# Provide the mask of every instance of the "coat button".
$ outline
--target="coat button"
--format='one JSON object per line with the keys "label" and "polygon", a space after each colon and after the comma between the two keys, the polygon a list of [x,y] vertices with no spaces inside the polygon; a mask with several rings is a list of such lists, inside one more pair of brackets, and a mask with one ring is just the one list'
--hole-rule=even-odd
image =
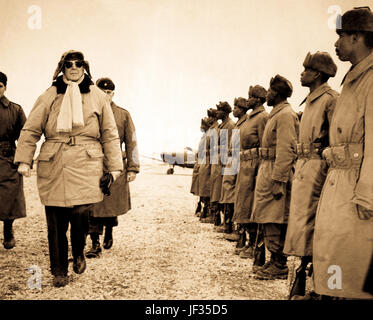
{"label": "coat button", "polygon": [[330,182],[331,183],[329,184],[333,186],[335,182],[333,181],[335,180],[331,180]]}
{"label": "coat button", "polygon": [[355,153],[353,154],[354,158],[358,158],[359,154],[357,153]]}
{"label": "coat button", "polygon": [[340,133],[341,135],[342,131],[342,130],[339,126],[337,129],[338,133]]}

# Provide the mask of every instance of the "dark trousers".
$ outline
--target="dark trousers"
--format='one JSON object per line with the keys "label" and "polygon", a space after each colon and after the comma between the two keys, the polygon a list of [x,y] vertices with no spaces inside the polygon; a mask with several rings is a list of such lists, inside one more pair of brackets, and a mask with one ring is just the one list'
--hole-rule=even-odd
{"label": "dark trousers", "polygon": [[89,219],[89,229],[88,233],[91,234],[95,233],[96,234],[102,235],[104,226],[107,228],[111,228],[117,226],[118,226],[118,218],[116,217],[107,217],[103,218],[99,217],[94,217],[90,216]]}
{"label": "dark trousers", "polygon": [[47,206],[45,208],[47,223],[50,261],[51,273],[56,276],[59,275],[67,275],[68,271],[68,240],[66,234],[70,222],[70,233],[73,258],[83,255],[88,229],[88,221],[92,205],[88,204],[89,205],[78,205],[71,208]]}
{"label": "dark trousers", "polygon": [[272,253],[276,253],[282,255],[283,255],[283,251],[286,234],[287,226],[287,224],[268,223],[264,223],[266,224],[263,224],[264,230],[264,239],[265,245],[270,252]]}

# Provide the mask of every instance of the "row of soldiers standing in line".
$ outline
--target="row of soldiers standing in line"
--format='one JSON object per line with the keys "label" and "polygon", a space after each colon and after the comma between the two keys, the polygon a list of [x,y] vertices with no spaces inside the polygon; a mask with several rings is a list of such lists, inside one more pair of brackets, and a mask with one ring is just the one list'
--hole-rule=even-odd
{"label": "row of soldiers standing in line", "polygon": [[[215,109],[209,109],[201,122],[202,137],[199,147],[198,161],[194,169],[191,189],[192,193],[199,196],[203,206],[200,216],[201,222],[214,223],[216,230],[225,233],[226,239],[236,241],[235,253],[246,258],[254,258],[252,272],[255,278],[262,280],[286,279],[288,275],[287,256],[296,256],[302,258],[290,291],[289,299],[316,298],[373,298],[372,293],[371,260],[373,249],[373,165],[373,122],[373,15],[368,7],[348,10],[340,19],[339,38],[335,44],[337,54],[340,60],[351,62],[353,66],[343,80],[343,89],[340,95],[328,85],[328,79],[335,76],[337,67],[327,52],[308,53],[303,63],[304,69],[301,75],[301,84],[311,90],[306,98],[304,112],[301,117],[295,113],[287,100],[292,94],[293,89],[290,81],[279,75],[271,79],[268,91],[258,85],[250,87],[248,100],[240,97],[234,100],[233,115],[239,120],[235,123],[228,117],[232,110],[228,102],[220,102]],[[309,276],[313,275],[315,292],[306,295],[306,270]],[[227,163],[224,153],[227,148],[232,161]],[[270,261],[265,262],[265,246],[270,253]],[[264,102],[273,109],[269,114],[265,111]],[[221,132],[228,131],[228,140]],[[238,173],[233,170],[236,165]]]}

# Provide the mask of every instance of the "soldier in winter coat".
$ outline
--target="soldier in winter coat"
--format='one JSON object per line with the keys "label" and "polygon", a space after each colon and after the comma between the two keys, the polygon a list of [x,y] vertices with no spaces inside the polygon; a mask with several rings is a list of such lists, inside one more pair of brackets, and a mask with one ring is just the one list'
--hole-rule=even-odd
{"label": "soldier in winter coat", "polygon": [[369,269],[373,246],[373,86],[373,15],[369,8],[357,8],[348,11],[337,19],[337,32],[339,37],[335,44],[337,55],[341,61],[349,61],[353,65],[344,78],[341,94],[337,101],[329,131],[330,147],[324,150],[323,155],[328,163],[329,168],[322,192],[316,216],[313,249],[314,283],[316,293],[334,297],[372,299],[373,294],[363,291],[364,282]]}
{"label": "soldier in winter coat", "polygon": [[310,92],[305,100],[306,104],[300,123],[297,150],[297,159],[292,186],[289,218],[284,249],[285,254],[301,257],[301,265],[298,269],[290,297],[297,295],[305,296],[306,274],[306,267],[312,260],[313,234],[317,206],[323,185],[326,177],[327,169],[326,161],[321,156],[323,150],[329,146],[329,128],[338,93],[327,84],[329,77],[335,77],[337,67],[328,53],[324,52],[317,52],[313,54],[308,53],[303,63],[304,69],[301,75],[301,85],[310,88]]}
{"label": "soldier in winter coat", "polygon": [[290,199],[291,182],[296,156],[295,150],[299,128],[299,121],[297,116],[286,99],[291,96],[293,88],[289,80],[277,74],[270,82],[270,87],[267,94],[267,106],[274,106],[271,112],[263,134],[262,146],[259,150],[259,154],[261,161],[258,173],[255,190],[255,197],[253,211],[253,222],[264,224],[264,240],[266,248],[270,251],[271,255],[270,261],[260,268],[253,268],[256,278],[263,280],[268,279],[282,279],[287,278],[288,269],[286,265],[287,259],[283,253]]}
{"label": "soldier in winter coat", "polygon": [[0,218],[3,222],[3,234],[4,236],[3,245],[5,249],[12,249],[15,245],[15,239],[13,229],[13,223],[15,219],[21,218],[26,216],[26,210],[24,193],[23,188],[23,177],[17,171],[18,166],[13,163],[16,148],[15,141],[18,140],[21,130],[26,120],[24,112],[21,106],[10,101],[6,98],[4,94],[7,84],[7,77],[4,73],[0,72],[0,200],[1,204],[0,211]]}
{"label": "soldier in winter coat", "polygon": [[[110,103],[118,131],[121,149],[123,145],[125,146],[122,154],[124,170],[121,174],[111,186],[108,194],[104,196],[104,200],[94,205],[90,219],[89,233],[92,241],[92,246],[86,255],[89,258],[97,257],[101,251],[99,237],[102,233],[105,225],[105,232],[103,244],[104,249],[110,249],[113,244],[112,228],[118,225],[118,216],[123,215],[131,209],[131,204],[129,182],[134,181],[139,170],[139,160],[135,128],[130,113],[125,109],[121,108],[115,104],[112,100],[114,93],[115,85],[111,79],[107,78],[101,78],[96,81],[97,86],[106,93],[107,100]],[[107,172],[107,168],[104,167],[104,171]]]}
{"label": "soldier in winter coat", "polygon": [[[36,143],[44,133],[45,139],[41,147],[37,161],[37,180],[40,199],[45,208],[48,230],[49,251],[51,272],[54,276],[53,283],[56,287],[65,286],[68,282],[68,243],[66,234],[70,222],[71,225],[71,240],[74,272],[79,274],[84,272],[86,265],[84,254],[85,241],[88,230],[88,218],[92,209],[92,204],[103,200],[103,194],[100,188],[100,179],[103,175],[103,164],[111,173],[114,180],[118,177],[123,169],[122,155],[120,150],[118,132],[111,108],[103,92],[92,83],[88,63],[81,52],[71,50],[62,55],[54,75],[52,86],[45,91],[37,100],[21,132],[16,151],[14,162],[19,165],[18,172],[25,176],[30,176],[30,167],[36,148]],[[60,72],[64,72],[62,76],[58,76]]]}

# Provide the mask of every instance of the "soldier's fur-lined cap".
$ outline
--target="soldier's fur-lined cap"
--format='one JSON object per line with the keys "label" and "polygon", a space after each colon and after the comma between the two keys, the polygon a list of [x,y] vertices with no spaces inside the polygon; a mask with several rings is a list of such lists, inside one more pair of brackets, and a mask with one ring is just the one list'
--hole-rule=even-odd
{"label": "soldier's fur-lined cap", "polygon": [[234,106],[236,106],[247,110],[248,108],[247,101],[248,100],[242,97],[239,97],[234,99]]}
{"label": "soldier's fur-lined cap", "polygon": [[207,111],[207,113],[208,117],[215,118],[217,117],[217,109],[211,108],[210,107]]}
{"label": "soldier's fur-lined cap", "polygon": [[53,76],[53,80],[54,80],[58,77],[59,73],[63,72],[64,67],[64,63],[67,61],[74,60],[80,60],[83,62],[83,66],[86,72],[90,79],[92,78],[91,74],[90,73],[90,69],[88,61],[84,60],[84,56],[82,52],[77,51],[73,50],[69,50],[62,55]]}
{"label": "soldier's fur-lined cap", "polygon": [[5,88],[7,85],[7,78],[6,74],[5,74],[2,72],[0,72],[0,82],[4,84]]}
{"label": "soldier's fur-lined cap", "polygon": [[261,99],[266,99],[267,92],[265,88],[259,85],[254,85],[256,86],[250,86],[248,94],[250,99],[252,97],[253,97]]}
{"label": "soldier's fur-lined cap", "polygon": [[225,102],[218,102],[220,103],[216,105],[218,110],[221,110],[227,113],[229,113],[233,110],[232,109],[228,102],[224,101]]}
{"label": "soldier's fur-lined cap", "polygon": [[110,90],[114,91],[115,89],[115,85],[111,79],[106,77],[105,78],[101,78],[96,81],[96,85],[100,88],[104,90]]}
{"label": "soldier's fur-lined cap", "polygon": [[337,67],[329,53],[317,51],[315,54],[308,53],[304,61],[303,66],[306,68],[310,68],[317,71],[321,72],[331,77],[334,77],[337,71]]}
{"label": "soldier's fur-lined cap", "polygon": [[336,32],[338,33],[346,31],[358,31],[373,32],[373,13],[367,5],[366,7],[355,7],[351,10],[345,12],[342,16],[338,14],[336,21]]}
{"label": "soldier's fur-lined cap", "polygon": [[201,127],[204,126],[210,128],[214,121],[212,118],[206,117],[202,119],[201,120]]}
{"label": "soldier's fur-lined cap", "polygon": [[293,87],[290,81],[286,79],[286,78],[282,76],[277,74],[274,78],[271,78],[270,83],[270,88],[278,93],[283,96],[287,98],[287,97],[291,97],[293,91]]}

